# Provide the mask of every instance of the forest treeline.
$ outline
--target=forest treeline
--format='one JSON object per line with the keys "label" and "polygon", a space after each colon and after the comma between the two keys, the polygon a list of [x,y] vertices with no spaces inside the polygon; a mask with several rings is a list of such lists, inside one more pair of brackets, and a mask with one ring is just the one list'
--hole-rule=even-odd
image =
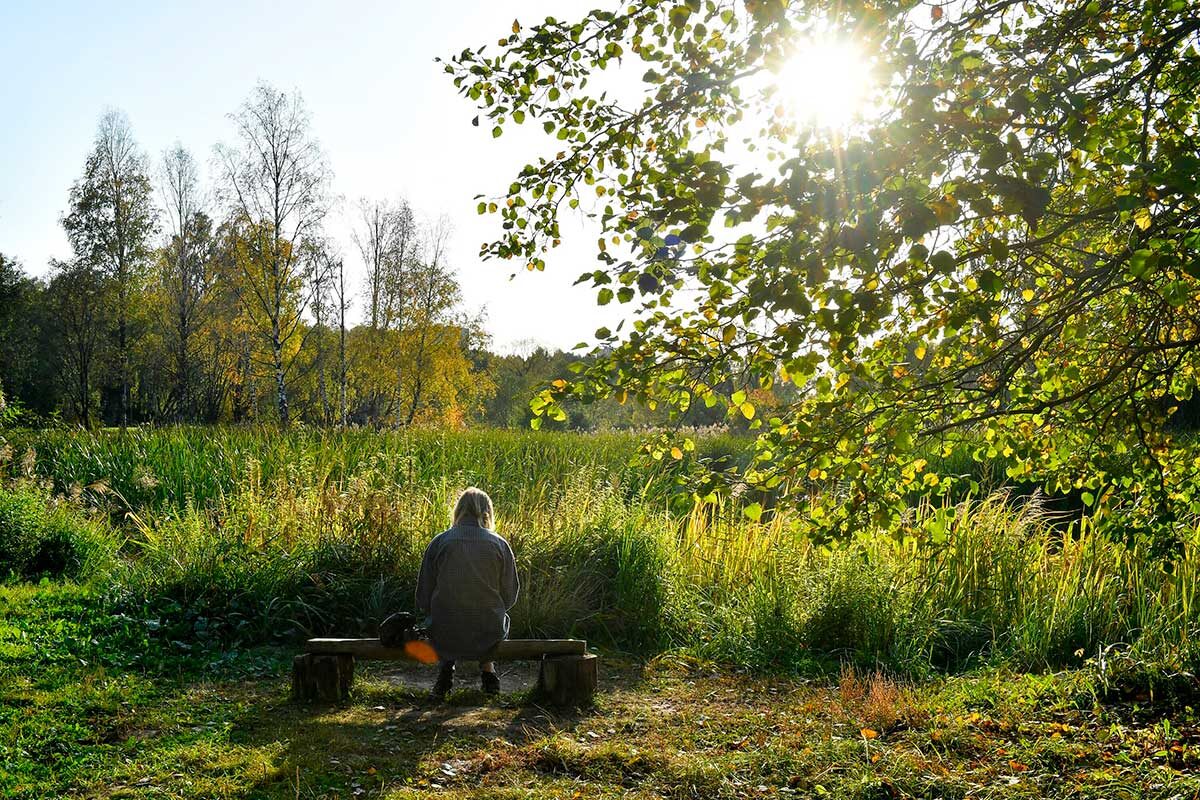
{"label": "forest treeline", "polygon": [[[62,222],[73,256],[51,262],[45,277],[32,277],[19,262],[0,254],[0,391],[9,416],[32,425],[54,420],[90,426],[178,422],[303,421],[307,424],[393,426],[417,424],[525,426],[530,419],[529,399],[540,385],[566,374],[572,355],[535,348],[516,356],[491,353],[482,318],[463,311],[459,283],[446,255],[451,226],[446,218],[426,223],[408,202],[362,199],[351,206],[354,253],[341,254],[326,236],[324,223],[333,212],[332,171],[312,132],[301,98],[262,84],[231,117],[236,141],[216,146],[207,189],[196,158],[179,144],[152,160],[140,148],[124,113],[105,112],[80,176],[70,189]],[[639,412],[613,404],[573,411],[563,427],[636,425]]]}

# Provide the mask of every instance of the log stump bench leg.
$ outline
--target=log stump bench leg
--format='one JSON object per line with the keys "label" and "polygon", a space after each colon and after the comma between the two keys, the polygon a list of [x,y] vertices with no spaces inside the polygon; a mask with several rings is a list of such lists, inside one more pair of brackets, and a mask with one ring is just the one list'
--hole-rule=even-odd
{"label": "log stump bench leg", "polygon": [[598,657],[594,654],[579,655],[547,656],[541,661],[537,688],[537,694],[556,706],[585,706],[591,704],[598,684]]}
{"label": "log stump bench leg", "polygon": [[321,654],[305,653],[294,657],[293,666],[292,695],[294,700],[309,701],[336,702],[347,698],[352,686],[355,660],[352,654]]}

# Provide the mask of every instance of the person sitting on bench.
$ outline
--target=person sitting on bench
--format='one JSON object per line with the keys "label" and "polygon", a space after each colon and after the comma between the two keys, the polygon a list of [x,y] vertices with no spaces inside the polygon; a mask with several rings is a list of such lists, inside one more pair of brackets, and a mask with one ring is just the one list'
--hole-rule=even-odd
{"label": "person sitting on bench", "polygon": [[[430,639],[441,663],[438,677],[431,693],[436,698],[442,699],[451,689],[456,660],[476,660],[508,636],[510,621],[507,611],[516,603],[519,587],[514,557],[508,542],[492,530],[494,515],[492,501],[484,491],[471,486],[462,492],[454,508],[451,528],[437,535],[426,548],[420,569],[416,592],[416,606],[429,616]],[[486,694],[499,694],[500,686],[493,662],[481,662],[481,687]]]}

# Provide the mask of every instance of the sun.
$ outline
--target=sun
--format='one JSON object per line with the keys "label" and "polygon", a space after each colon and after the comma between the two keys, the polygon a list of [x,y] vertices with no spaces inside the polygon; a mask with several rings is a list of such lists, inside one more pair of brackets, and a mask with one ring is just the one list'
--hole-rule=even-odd
{"label": "sun", "polygon": [[831,38],[811,40],[800,44],[776,75],[777,95],[788,112],[797,118],[820,127],[834,130],[843,129],[863,114],[874,82],[868,59],[859,47],[850,42]]}

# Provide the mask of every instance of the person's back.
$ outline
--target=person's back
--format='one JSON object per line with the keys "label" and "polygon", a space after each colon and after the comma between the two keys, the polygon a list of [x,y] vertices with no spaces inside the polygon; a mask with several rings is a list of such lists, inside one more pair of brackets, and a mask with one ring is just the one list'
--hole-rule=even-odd
{"label": "person's back", "polygon": [[438,654],[443,660],[476,659],[507,636],[509,624],[507,610],[515,603],[518,587],[513,556],[507,542],[491,530],[466,521],[438,535],[427,548],[418,581],[417,604],[431,616],[431,639]]}
{"label": "person's back", "polygon": [[[452,527],[434,538],[426,549],[419,574],[416,595],[417,607],[429,615],[430,635],[434,648],[442,662],[442,670],[433,693],[443,696],[451,685],[455,660],[478,659],[507,637],[509,629],[508,609],[515,603],[519,589],[514,557],[508,543],[490,529],[493,513],[491,502],[485,493],[472,487],[463,492],[455,508]],[[483,689],[490,692],[499,691],[493,664],[484,661],[481,665]]]}

